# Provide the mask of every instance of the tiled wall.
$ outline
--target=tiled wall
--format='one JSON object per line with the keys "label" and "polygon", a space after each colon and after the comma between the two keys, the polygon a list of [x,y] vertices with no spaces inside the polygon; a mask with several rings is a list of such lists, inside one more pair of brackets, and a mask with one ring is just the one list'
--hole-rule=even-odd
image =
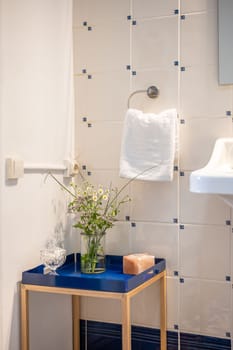
{"label": "tiled wall", "polygon": [[[232,120],[231,113],[233,105],[232,86],[218,86],[218,75],[217,0],[117,0],[74,0],[74,44],[77,135],[77,154],[91,182],[120,185],[126,182],[118,177],[122,127],[129,94],[138,89],[145,89],[152,84],[160,88],[160,97],[156,100],[149,100],[144,94],[133,96],[130,107],[156,112],[173,107],[177,108],[179,116],[179,150],[176,162],[178,168],[171,183],[150,183],[135,181],[128,189],[132,201],[121,214],[121,220],[107,236],[107,248],[109,254],[126,254],[132,252],[145,251],[167,259],[168,275],[168,328],[173,331],[200,334],[229,339],[232,329],[232,292],[231,283],[233,266],[232,257],[231,209],[215,196],[189,193],[189,176],[191,171],[204,166],[209,159],[215,140],[219,137],[232,137]],[[154,301],[159,299],[159,285],[148,289],[134,299],[132,316],[134,325],[159,328],[159,310]],[[120,312],[117,302],[86,299],[82,306],[82,318],[90,320],[120,322]],[[130,221],[125,221],[125,216],[130,216]]]}

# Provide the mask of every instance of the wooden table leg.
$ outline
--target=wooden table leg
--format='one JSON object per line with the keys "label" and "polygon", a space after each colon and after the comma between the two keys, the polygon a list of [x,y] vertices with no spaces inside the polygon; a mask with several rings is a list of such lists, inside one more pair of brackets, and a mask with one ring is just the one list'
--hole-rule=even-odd
{"label": "wooden table leg", "polygon": [[122,305],[122,350],[131,350],[131,329],[130,310],[130,297],[126,294],[124,295],[123,296],[121,301]]}
{"label": "wooden table leg", "polygon": [[29,322],[28,303],[28,291],[22,283],[21,286],[21,350],[29,350]]}
{"label": "wooden table leg", "polygon": [[166,274],[165,271],[163,277],[161,277],[160,282],[160,349],[162,350],[166,350],[167,348],[167,344],[166,325],[166,282]]}
{"label": "wooden table leg", "polygon": [[77,295],[72,295],[72,328],[73,346],[73,350],[79,350],[80,348],[80,297]]}

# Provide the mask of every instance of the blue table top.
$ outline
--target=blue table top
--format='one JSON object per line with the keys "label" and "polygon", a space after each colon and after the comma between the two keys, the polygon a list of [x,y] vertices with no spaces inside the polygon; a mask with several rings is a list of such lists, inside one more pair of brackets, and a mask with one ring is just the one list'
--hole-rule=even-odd
{"label": "blue table top", "polygon": [[137,275],[123,274],[123,257],[114,255],[106,255],[106,272],[95,274],[85,274],[80,272],[80,254],[72,254],[67,257],[65,264],[57,270],[57,275],[44,274],[44,266],[40,265],[29,270],[23,272],[22,277],[22,284],[29,284],[46,286],[57,287],[71,288],[102,291],[115,292],[127,292],[135,288],[154,276],[165,270],[166,266],[165,259],[155,259],[155,265]]}

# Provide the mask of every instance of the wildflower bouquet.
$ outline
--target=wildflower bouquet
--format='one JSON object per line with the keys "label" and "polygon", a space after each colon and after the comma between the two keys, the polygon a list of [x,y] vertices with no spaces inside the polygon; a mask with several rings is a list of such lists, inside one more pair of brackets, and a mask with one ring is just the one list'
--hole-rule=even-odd
{"label": "wildflower bouquet", "polygon": [[109,188],[105,188],[101,185],[95,187],[86,181],[82,181],[81,187],[72,182],[69,188],[60,183],[52,174],[50,174],[60,186],[70,194],[71,200],[68,205],[68,212],[78,214],[78,220],[73,226],[81,230],[81,271],[87,273],[103,272],[105,268],[104,240],[107,229],[112,228],[120,211],[120,207],[125,203],[130,201],[129,196],[121,196],[122,192],[128,183],[119,190],[110,186]]}

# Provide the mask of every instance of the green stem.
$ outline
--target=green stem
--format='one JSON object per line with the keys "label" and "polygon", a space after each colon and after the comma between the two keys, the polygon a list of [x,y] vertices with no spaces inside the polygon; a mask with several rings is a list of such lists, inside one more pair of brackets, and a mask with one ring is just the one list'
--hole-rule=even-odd
{"label": "green stem", "polygon": [[50,172],[49,171],[46,177],[46,178],[50,175],[58,184],[72,196],[76,199],[77,199],[77,196],[73,193],[64,185]]}

